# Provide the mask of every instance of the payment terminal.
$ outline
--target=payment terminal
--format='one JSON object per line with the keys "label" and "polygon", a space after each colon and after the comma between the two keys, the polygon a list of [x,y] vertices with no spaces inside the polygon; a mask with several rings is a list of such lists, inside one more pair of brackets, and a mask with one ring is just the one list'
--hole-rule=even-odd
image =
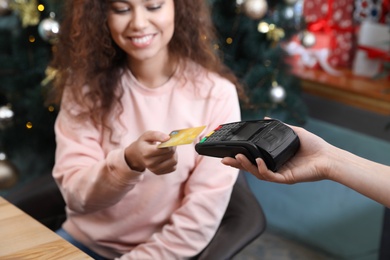
{"label": "payment terminal", "polygon": [[252,163],[256,164],[254,159],[261,157],[265,162],[268,168],[273,171],[277,170],[288,160],[294,155],[299,148],[300,144],[299,138],[292,129],[280,121],[273,119],[244,121],[222,124],[202,139],[195,146],[196,151],[201,155],[223,158],[224,157],[233,157],[240,153],[245,155]]}

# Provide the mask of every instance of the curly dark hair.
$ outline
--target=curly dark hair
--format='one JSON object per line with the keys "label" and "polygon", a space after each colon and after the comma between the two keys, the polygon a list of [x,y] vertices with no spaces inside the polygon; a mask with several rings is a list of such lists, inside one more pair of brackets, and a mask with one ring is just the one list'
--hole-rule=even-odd
{"label": "curly dark hair", "polygon": [[[125,52],[117,46],[111,37],[107,23],[108,5],[108,0],[67,0],[65,4],[64,16],[61,20],[61,28],[58,42],[55,46],[54,55],[51,66],[58,71],[50,101],[59,104],[65,87],[70,88],[75,102],[87,108],[94,122],[104,124],[115,102],[119,100],[122,92],[118,83],[121,74],[126,63],[127,56]],[[170,55],[178,59],[189,59],[199,64],[210,71],[214,72],[228,79],[236,85],[240,98],[245,99],[243,90],[234,74],[223,63],[214,46],[216,42],[216,37],[207,0],[173,0],[175,10],[175,29],[173,37],[168,46]],[[88,85],[88,94],[82,93],[84,85]]]}

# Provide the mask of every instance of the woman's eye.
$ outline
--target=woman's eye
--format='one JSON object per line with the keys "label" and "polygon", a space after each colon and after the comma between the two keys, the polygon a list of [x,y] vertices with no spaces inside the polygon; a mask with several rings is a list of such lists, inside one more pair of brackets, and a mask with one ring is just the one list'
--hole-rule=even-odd
{"label": "woman's eye", "polygon": [[127,12],[131,10],[129,6],[125,5],[114,4],[112,5],[111,6],[111,10],[116,13],[123,13]]}
{"label": "woman's eye", "polygon": [[155,4],[157,5],[152,5],[147,7],[147,10],[151,11],[155,11],[161,8],[162,6],[162,4]]}
{"label": "woman's eye", "polygon": [[131,10],[128,8],[123,8],[117,9],[119,8],[114,8],[112,9],[115,13],[119,13],[117,14],[121,13],[125,13]]}

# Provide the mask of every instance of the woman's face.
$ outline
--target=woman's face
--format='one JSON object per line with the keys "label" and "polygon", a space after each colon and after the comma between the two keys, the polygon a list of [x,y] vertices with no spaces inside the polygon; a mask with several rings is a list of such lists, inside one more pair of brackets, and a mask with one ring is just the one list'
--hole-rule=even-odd
{"label": "woman's face", "polygon": [[112,37],[116,44],[128,54],[132,61],[143,61],[160,57],[164,58],[168,53],[168,45],[174,33],[174,0],[108,0],[109,4],[108,17],[108,26]]}

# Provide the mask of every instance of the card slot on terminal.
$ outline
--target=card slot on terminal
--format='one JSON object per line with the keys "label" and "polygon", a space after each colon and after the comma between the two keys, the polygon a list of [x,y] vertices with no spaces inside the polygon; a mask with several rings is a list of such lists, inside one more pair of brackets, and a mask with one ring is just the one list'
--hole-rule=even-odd
{"label": "card slot on terminal", "polygon": [[230,139],[233,141],[249,140],[250,139],[256,134],[265,128],[263,126],[259,127],[259,125],[255,123],[249,123],[243,125],[238,129],[235,131],[234,132],[234,136]]}

